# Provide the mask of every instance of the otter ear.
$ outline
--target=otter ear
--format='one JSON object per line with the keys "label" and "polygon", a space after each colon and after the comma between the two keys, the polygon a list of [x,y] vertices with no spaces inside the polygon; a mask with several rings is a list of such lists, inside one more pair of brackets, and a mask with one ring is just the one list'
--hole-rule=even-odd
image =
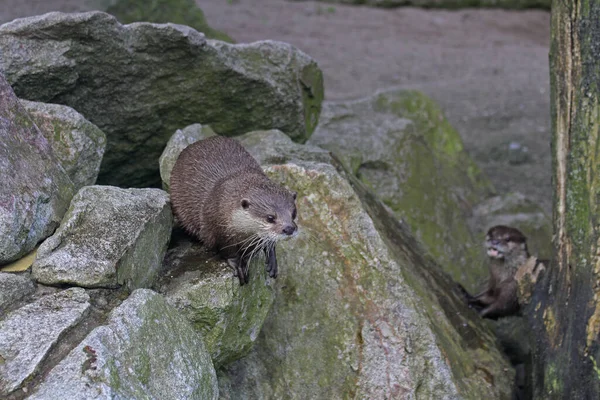
{"label": "otter ear", "polygon": [[241,205],[243,209],[248,209],[250,205],[250,204],[249,200],[244,198],[244,199],[241,200]]}
{"label": "otter ear", "polygon": [[295,200],[297,199],[297,192],[293,191],[291,191],[294,201]]}

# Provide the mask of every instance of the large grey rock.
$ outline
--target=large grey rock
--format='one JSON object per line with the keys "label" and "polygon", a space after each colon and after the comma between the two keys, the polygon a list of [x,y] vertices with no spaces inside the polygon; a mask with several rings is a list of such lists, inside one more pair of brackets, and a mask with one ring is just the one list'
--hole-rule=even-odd
{"label": "large grey rock", "polygon": [[450,125],[434,102],[419,92],[394,90],[381,92],[361,100],[324,103],[320,123],[309,142],[334,152],[356,177],[374,191],[393,212],[397,218],[406,222],[412,232],[441,266],[457,280],[470,290],[476,290],[479,282],[487,277],[481,238],[473,235],[467,222],[472,206],[482,201],[494,192],[492,186],[463,148],[463,144],[459,135]]}
{"label": "large grey rock", "polygon": [[177,308],[192,324],[194,328],[201,333],[216,368],[241,358],[249,353],[258,336],[268,312],[274,300],[272,281],[266,274],[263,259],[258,258],[251,264],[250,282],[241,287],[226,262],[220,261],[211,253],[206,251],[197,241],[187,237],[180,237],[165,258],[167,271],[158,286],[170,304]]}
{"label": "large grey rock", "polygon": [[94,184],[98,175],[106,144],[106,137],[103,132],[70,107],[54,104],[50,104],[20,100],[23,106],[29,114],[34,122],[50,143],[56,156],[74,184],[77,190],[84,186]]}
{"label": "large grey rock", "polygon": [[0,265],[18,259],[32,250],[39,241],[47,237],[55,230],[64,214],[73,195],[73,184],[64,170],[54,156],[51,145],[34,124],[25,110],[20,104],[12,89],[0,71],[0,169],[1,173],[0,184]]}
{"label": "large grey rock", "polygon": [[167,191],[169,190],[170,182],[170,177],[172,169],[181,151],[189,145],[199,140],[215,135],[214,131],[208,126],[203,126],[200,124],[193,124],[182,129],[176,131],[171,137],[167,143],[159,159],[160,174],[162,182],[163,189]]}
{"label": "large grey rock", "polygon": [[[227,366],[228,377],[221,384],[223,398],[242,399],[267,398],[352,398],[497,399],[509,397],[513,375],[509,365],[497,349],[494,337],[474,311],[468,309],[449,276],[443,273],[408,232],[365,187],[336,161],[324,162],[327,152],[294,143],[280,133],[273,131],[247,135],[240,140],[263,165],[271,161],[266,170],[271,178],[297,191],[300,237],[278,247],[280,274],[274,282],[276,298],[253,350],[248,357]],[[275,164],[269,145],[278,142],[278,158],[287,164]]]}
{"label": "large grey rock", "polygon": [[306,141],[317,124],[323,93],[322,74],[314,60],[288,44],[269,41],[236,45],[205,39],[203,35],[188,27],[170,24],[135,23],[123,26],[112,16],[98,11],[79,14],[54,13],[13,21],[0,27],[0,66],[20,97],[30,100],[59,103],[73,107],[107,134],[108,143],[99,178],[100,183],[140,186],[159,183],[157,160],[172,132],[181,127],[198,122],[209,125],[218,133],[229,136],[244,133],[254,129],[278,128],[297,141]]}
{"label": "large grey rock", "polygon": [[138,289],[117,308],[112,311],[105,325],[96,328],[55,367],[51,370],[36,392],[31,395],[29,399],[159,399],[163,400],[188,399],[218,399],[218,390],[216,376],[210,357],[202,341],[201,337],[177,311],[166,303],[163,297],[150,290]]}
{"label": "large grey rock", "polygon": [[4,273],[0,272],[0,319],[1,319],[5,310],[15,302],[31,294],[35,291],[35,285],[29,277],[25,275],[20,275],[9,273]]}
{"label": "large grey rock", "polygon": [[0,395],[6,395],[16,390],[29,377],[34,373],[53,347],[64,334],[84,317],[90,306],[89,297],[82,288],[71,288],[55,294],[45,296],[33,303],[20,308],[10,314],[0,321]]}
{"label": "large grey rock", "polygon": [[58,230],[39,247],[36,258],[32,266],[32,275],[36,281],[49,285],[72,284],[85,287],[104,287],[113,288],[125,284],[130,289],[150,286],[156,279],[169,241],[172,225],[172,215],[168,196],[164,191],[157,189],[124,189],[107,186],[89,186],[83,188],[76,194],[66,215]]}

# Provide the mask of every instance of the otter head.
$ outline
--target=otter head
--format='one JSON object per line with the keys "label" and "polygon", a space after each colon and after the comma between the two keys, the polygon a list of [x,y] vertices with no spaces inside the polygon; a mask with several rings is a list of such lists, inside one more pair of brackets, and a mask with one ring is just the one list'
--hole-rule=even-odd
{"label": "otter head", "polygon": [[486,244],[487,254],[490,258],[502,260],[516,256],[527,254],[526,237],[518,230],[514,228],[500,225],[490,228],[486,236]]}
{"label": "otter head", "polygon": [[243,232],[246,236],[257,235],[257,245],[262,241],[271,243],[295,237],[299,231],[296,223],[297,211],[295,202],[297,194],[278,185],[271,183],[266,185],[254,186],[243,195],[239,202],[239,207],[235,210],[232,221],[236,230]]}

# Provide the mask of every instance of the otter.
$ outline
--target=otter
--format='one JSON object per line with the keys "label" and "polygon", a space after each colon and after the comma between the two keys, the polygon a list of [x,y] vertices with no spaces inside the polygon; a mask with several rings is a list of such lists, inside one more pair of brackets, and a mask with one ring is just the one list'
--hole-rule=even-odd
{"label": "otter", "polygon": [[185,230],[196,237],[207,247],[216,252],[232,266],[241,286],[249,282],[249,263],[255,254],[262,250],[266,257],[266,269],[271,278],[277,278],[278,268],[275,248],[276,242],[296,236],[298,231],[296,220],[297,215],[296,200],[297,194],[273,182],[266,176],[258,163],[236,140],[220,136],[212,136],[189,145],[180,154],[172,170],[170,182],[171,203],[175,215]]}
{"label": "otter", "polygon": [[467,296],[469,304],[477,308],[481,317],[494,319],[515,314],[519,312],[518,291],[518,285],[515,275],[520,267],[526,263],[530,257],[526,242],[526,238],[518,229],[501,225],[497,225],[489,229],[486,236],[485,244],[490,263],[489,267],[490,275],[486,289],[474,296]]}

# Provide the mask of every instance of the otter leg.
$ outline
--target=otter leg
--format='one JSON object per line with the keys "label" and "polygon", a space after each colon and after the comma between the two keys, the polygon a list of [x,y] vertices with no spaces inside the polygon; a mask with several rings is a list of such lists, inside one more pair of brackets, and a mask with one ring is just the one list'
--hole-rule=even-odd
{"label": "otter leg", "polygon": [[278,266],[276,257],[275,246],[266,246],[264,250],[266,258],[266,270],[271,278],[276,278],[278,273]]}
{"label": "otter leg", "polygon": [[489,305],[495,302],[497,297],[491,292],[488,292],[481,294],[472,298],[473,299],[469,299],[469,304],[477,304],[485,306]]}
{"label": "otter leg", "polygon": [[235,276],[237,276],[240,282],[240,286],[242,286],[249,281],[249,276],[248,259],[244,257],[237,256],[235,257],[227,259],[228,264],[233,268],[235,272]]}
{"label": "otter leg", "polygon": [[503,284],[499,293],[494,302],[490,304],[479,312],[480,316],[483,318],[497,319],[499,317],[507,316],[515,314],[519,311],[519,306],[517,298],[517,286],[516,282],[508,282]]}

